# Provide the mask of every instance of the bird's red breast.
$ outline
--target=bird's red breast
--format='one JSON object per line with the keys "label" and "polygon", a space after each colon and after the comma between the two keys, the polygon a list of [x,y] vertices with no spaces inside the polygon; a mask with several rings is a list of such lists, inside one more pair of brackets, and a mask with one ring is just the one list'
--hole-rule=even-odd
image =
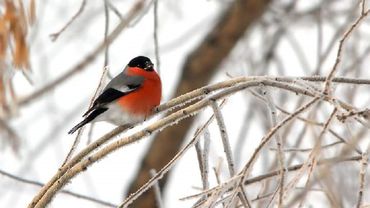
{"label": "bird's red breast", "polygon": [[153,70],[154,71],[146,71],[137,67],[129,67],[127,71],[127,76],[142,76],[145,78],[141,87],[134,91],[126,95],[119,99],[118,99],[117,103],[124,109],[128,112],[133,114],[147,117],[152,113],[154,108],[160,104],[161,96],[161,82],[160,78],[157,73]]}

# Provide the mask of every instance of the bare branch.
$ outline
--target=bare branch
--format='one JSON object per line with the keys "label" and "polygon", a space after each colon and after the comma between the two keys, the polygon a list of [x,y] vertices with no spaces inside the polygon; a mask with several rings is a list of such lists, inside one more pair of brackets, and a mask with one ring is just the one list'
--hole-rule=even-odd
{"label": "bare branch", "polygon": [[363,201],[363,197],[365,189],[365,181],[366,171],[368,164],[368,154],[369,153],[365,152],[362,154],[361,165],[359,176],[360,180],[360,185],[358,195],[357,203],[356,207],[358,208],[362,207]]}
{"label": "bare branch", "polygon": [[223,117],[219,108],[218,107],[217,103],[213,100],[211,100],[211,105],[215,115],[219,129],[221,135],[223,146],[227,161],[230,175],[231,177],[235,175],[235,168],[234,161],[233,161],[231,148],[228,135],[226,129],[225,123]]}
{"label": "bare branch", "polygon": [[[279,165],[281,173],[280,178],[279,196],[278,207],[281,208],[283,207],[284,191],[285,177],[285,173],[284,169],[286,169],[285,158],[283,150],[283,141],[279,132],[278,131],[275,135],[275,139],[277,147],[277,152]],[[262,88],[263,90],[263,94],[266,98],[266,103],[268,110],[269,108],[271,122],[272,126],[276,126],[277,124],[277,110],[270,93],[267,88]]]}
{"label": "bare branch", "polygon": [[16,153],[18,152],[21,140],[17,134],[7,123],[7,122],[2,119],[0,119],[0,131],[4,132],[6,134],[4,135],[3,135],[2,139],[8,139],[11,146],[14,152]]}
{"label": "bare branch", "polygon": [[[208,136],[204,136],[204,143],[203,150],[200,143],[200,141],[198,141],[195,145],[199,167],[201,175],[203,190],[205,190],[209,188],[208,173],[209,172],[208,167],[208,157],[210,140]],[[206,135],[206,133],[203,134]]]}
{"label": "bare branch", "polygon": [[125,18],[123,16],[119,11],[110,1],[111,0],[107,0],[107,2],[109,9],[111,9],[121,21]]}
{"label": "bare branch", "polygon": [[332,80],[341,61],[343,50],[343,46],[345,42],[350,36],[354,29],[358,27],[358,26],[362,21],[370,12],[370,10],[365,11],[367,12],[362,11],[361,14],[361,15],[351,26],[345,33],[341,39],[339,43],[339,48],[338,48],[336,60],[334,64],[332,69],[328,75],[325,81],[325,85],[324,92],[326,94],[330,94],[330,88]]}
{"label": "bare branch", "polygon": [[[92,197],[76,193],[71,191],[65,190],[61,190],[60,192],[67,195],[82,199],[104,206],[109,207],[116,207],[117,205],[98,199],[95,198],[97,197]],[[33,185],[40,187],[44,186],[44,184],[36,181],[25,179],[7,172],[0,170],[0,175],[6,176],[7,177],[13,180],[23,183]]]}
{"label": "bare branch", "polygon": [[50,37],[52,41],[56,41],[61,34],[78,18],[82,13],[86,5],[87,0],[82,0],[81,7],[80,5],[79,9],[72,17],[67,23],[66,25],[62,27],[59,31],[52,34],[50,34]]}
{"label": "bare branch", "polygon": [[154,2],[154,7],[153,11],[154,17],[154,34],[153,32],[154,43],[155,55],[157,67],[156,67],[159,74],[160,74],[160,60],[159,49],[158,32],[158,1],[160,0],[153,0]]}
{"label": "bare branch", "polygon": [[[255,162],[259,154],[258,154],[267,143],[278,130],[288,122],[299,115],[299,114],[308,109],[314,104],[320,100],[320,98],[319,97],[315,97],[309,102],[295,111],[295,112],[280,122],[275,126],[262,138],[260,143],[256,149],[253,153],[251,157],[244,167],[240,174],[238,174],[242,176],[241,177],[238,183],[238,184],[242,184],[248,176],[251,168]],[[236,197],[236,192],[234,191],[232,198]]]}
{"label": "bare branch", "polygon": [[109,63],[109,44],[107,44],[107,40],[109,31],[109,23],[110,19],[109,16],[108,1],[110,0],[104,0],[104,9],[105,19],[104,36],[105,49],[104,56],[104,67],[107,67]]}
{"label": "bare branch", "polygon": [[[164,208],[163,202],[162,200],[162,196],[158,182],[157,180],[153,186],[154,191],[157,203],[157,207],[160,208]],[[156,174],[156,171],[153,169],[151,169],[150,174],[153,178]]]}
{"label": "bare branch", "polygon": [[337,111],[335,107],[322,129],[313,149],[312,150],[309,156],[309,157],[298,173],[291,181],[288,185],[286,191],[287,192],[293,189],[299,181],[299,179],[303,176],[304,172],[308,170],[308,176],[306,180],[305,186],[306,190],[302,193],[297,196],[301,196],[300,197],[296,197],[292,200],[290,202],[287,206],[291,206],[296,200],[300,200],[302,202],[299,204],[303,204],[304,199],[307,192],[312,186],[312,183],[309,183],[312,175],[313,171],[317,164],[317,158],[320,153],[320,149],[322,139],[325,134]]}

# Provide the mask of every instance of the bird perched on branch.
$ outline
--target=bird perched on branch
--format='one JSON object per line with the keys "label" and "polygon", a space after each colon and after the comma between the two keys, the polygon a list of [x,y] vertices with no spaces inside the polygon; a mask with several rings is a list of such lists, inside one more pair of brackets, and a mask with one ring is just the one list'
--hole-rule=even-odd
{"label": "bird perched on branch", "polygon": [[93,103],[92,107],[83,115],[84,119],[70,130],[68,133],[72,134],[84,125],[93,121],[106,121],[116,125],[122,125],[133,124],[144,120],[152,113],[154,108],[160,104],[161,96],[161,81],[159,76],[153,68],[154,65],[149,58],[143,56],[139,56],[132,59],[121,73],[112,79]]}

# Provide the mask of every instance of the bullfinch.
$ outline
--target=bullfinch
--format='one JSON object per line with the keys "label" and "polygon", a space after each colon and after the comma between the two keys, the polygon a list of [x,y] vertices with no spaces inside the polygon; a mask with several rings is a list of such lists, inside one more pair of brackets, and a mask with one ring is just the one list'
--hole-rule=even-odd
{"label": "bullfinch", "polygon": [[154,108],[160,104],[161,96],[161,79],[154,69],[154,65],[149,58],[143,56],[139,56],[132,59],[121,73],[120,73],[110,81],[100,94],[94,101],[92,107],[83,115],[84,119],[70,130],[68,133],[72,134],[80,128],[88,123],[98,121],[106,121],[115,125],[128,125],[143,121],[153,112]]}

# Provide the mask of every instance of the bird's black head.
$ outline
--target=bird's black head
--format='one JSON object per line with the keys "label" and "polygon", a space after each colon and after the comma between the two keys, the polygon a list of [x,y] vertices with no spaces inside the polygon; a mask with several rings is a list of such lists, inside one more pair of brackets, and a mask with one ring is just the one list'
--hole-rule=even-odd
{"label": "bird's black head", "polygon": [[145,70],[146,71],[151,71],[155,70],[153,68],[154,64],[152,63],[150,59],[144,56],[140,56],[133,58],[128,64],[129,67],[138,67]]}

